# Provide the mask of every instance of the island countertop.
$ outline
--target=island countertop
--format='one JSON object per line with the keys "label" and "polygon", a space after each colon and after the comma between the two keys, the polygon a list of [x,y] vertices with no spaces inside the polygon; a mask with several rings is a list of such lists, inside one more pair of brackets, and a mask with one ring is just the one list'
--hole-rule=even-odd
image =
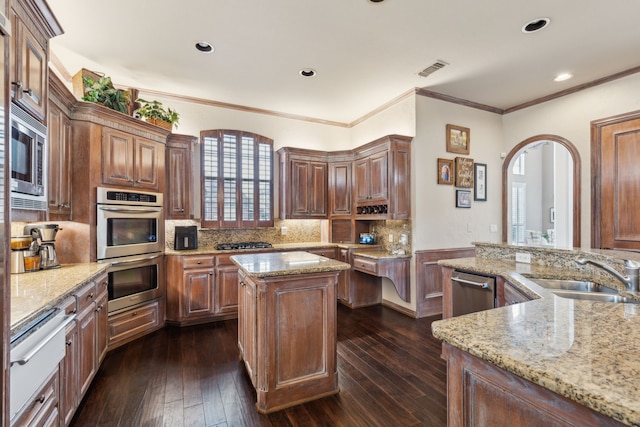
{"label": "island countertop", "polygon": [[348,264],[306,252],[298,251],[280,252],[259,253],[236,255],[231,256],[231,260],[241,269],[252,277],[261,278],[290,275],[314,273],[346,270],[352,267]]}
{"label": "island countertop", "polygon": [[439,262],[443,265],[480,273],[500,275],[536,300],[433,322],[432,329],[434,336],[460,349],[627,425],[640,425],[640,346],[640,304],[605,303],[557,297],[530,281],[527,277],[565,277],[570,273],[564,268],[554,268],[534,265],[526,266],[495,259],[469,258]]}

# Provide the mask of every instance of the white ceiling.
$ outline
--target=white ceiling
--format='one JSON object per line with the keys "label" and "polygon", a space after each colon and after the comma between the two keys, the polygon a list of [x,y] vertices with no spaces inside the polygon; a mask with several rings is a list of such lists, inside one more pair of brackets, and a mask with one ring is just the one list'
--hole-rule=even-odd
{"label": "white ceiling", "polygon": [[[181,2],[165,0],[85,0],[81,2],[65,0],[47,0],[66,33],[51,41],[51,50],[71,76],[82,67],[107,74],[117,84],[339,122],[350,123],[413,88],[417,87],[503,109],[617,73],[640,65],[640,0],[446,0],[388,0],[376,4],[365,0],[185,0]],[[551,24],[540,32],[524,35],[522,25],[541,16],[551,18]],[[419,77],[417,73],[439,59],[451,64],[427,77]],[[193,44],[204,39],[216,48],[211,55],[196,51]],[[552,82],[554,75],[569,71],[576,77],[561,83]],[[317,77],[303,79],[297,71],[309,67],[317,70]]]}

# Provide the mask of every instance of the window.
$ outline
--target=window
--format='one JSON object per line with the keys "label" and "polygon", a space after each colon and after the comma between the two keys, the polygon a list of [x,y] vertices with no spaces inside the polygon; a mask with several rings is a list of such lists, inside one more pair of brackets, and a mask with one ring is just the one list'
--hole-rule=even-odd
{"label": "window", "polygon": [[527,152],[524,152],[518,156],[513,162],[513,166],[512,173],[515,175],[525,175],[526,153]]}
{"label": "window", "polygon": [[512,196],[511,201],[512,205],[511,209],[512,237],[512,243],[514,244],[525,243],[526,206],[526,183],[512,183]]}
{"label": "window", "polygon": [[273,226],[273,141],[263,136],[241,131],[223,130],[201,131],[202,189],[202,228],[224,228],[269,227]]}

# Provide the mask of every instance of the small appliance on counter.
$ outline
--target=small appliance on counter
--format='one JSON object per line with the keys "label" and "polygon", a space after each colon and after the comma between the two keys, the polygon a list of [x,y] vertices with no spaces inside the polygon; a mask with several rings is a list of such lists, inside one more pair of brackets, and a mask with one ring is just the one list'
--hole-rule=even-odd
{"label": "small appliance on counter", "polygon": [[25,272],[25,255],[31,254],[29,251],[31,243],[33,239],[31,235],[26,235],[20,236],[11,237],[11,273],[16,274]]}
{"label": "small appliance on counter", "polygon": [[197,231],[197,226],[176,226],[175,231],[174,246],[175,250],[189,250],[198,248]]}
{"label": "small appliance on counter", "polygon": [[51,269],[60,267],[55,250],[55,238],[58,231],[63,229],[57,224],[31,224],[24,227],[24,234],[30,234],[32,238],[38,242],[40,259],[39,268],[44,269]]}
{"label": "small appliance on counter", "polygon": [[361,244],[373,244],[375,243],[373,235],[370,233],[360,233],[359,242]]}

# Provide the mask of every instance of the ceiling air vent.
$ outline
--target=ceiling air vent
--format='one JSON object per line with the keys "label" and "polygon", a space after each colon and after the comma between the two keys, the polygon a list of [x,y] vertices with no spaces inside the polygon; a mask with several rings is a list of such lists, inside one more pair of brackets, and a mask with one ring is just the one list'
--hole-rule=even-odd
{"label": "ceiling air vent", "polygon": [[417,74],[423,77],[426,77],[438,70],[449,64],[446,62],[441,60],[438,60],[434,63]]}

